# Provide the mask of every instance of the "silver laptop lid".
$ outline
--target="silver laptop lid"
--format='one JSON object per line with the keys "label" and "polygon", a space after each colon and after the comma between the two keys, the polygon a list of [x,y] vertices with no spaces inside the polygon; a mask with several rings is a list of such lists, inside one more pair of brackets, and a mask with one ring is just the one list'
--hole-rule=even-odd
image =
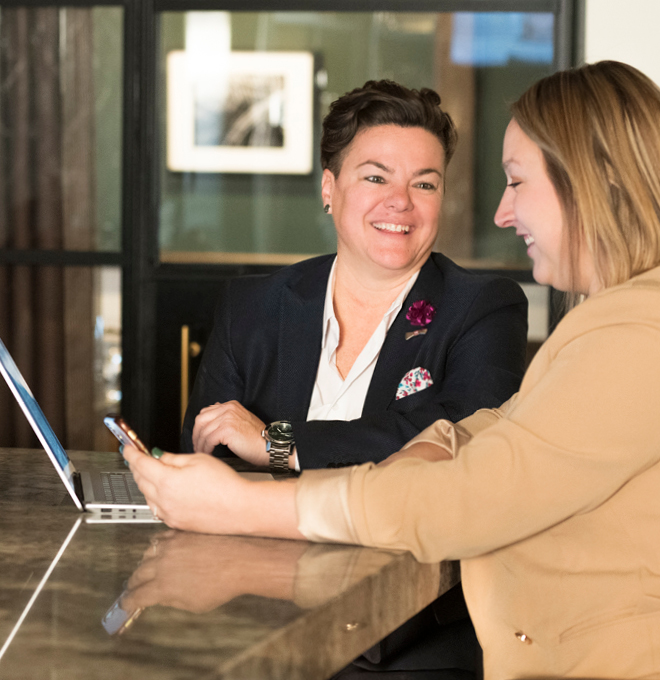
{"label": "silver laptop lid", "polygon": [[0,338],[0,370],[37,436],[56,469],[78,509],[83,511],[83,506],[75,491],[73,480],[73,476],[76,470],[51,427],[10,354]]}

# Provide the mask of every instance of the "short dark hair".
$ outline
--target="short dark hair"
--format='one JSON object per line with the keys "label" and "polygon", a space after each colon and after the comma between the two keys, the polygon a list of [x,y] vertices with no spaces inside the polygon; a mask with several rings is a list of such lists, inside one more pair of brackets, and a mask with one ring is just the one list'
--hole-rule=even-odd
{"label": "short dark hair", "polygon": [[402,127],[420,127],[434,135],[440,142],[443,148],[446,166],[453,155],[457,141],[457,133],[452,118],[440,108],[441,98],[434,90],[425,87],[420,90],[410,89],[389,80],[369,81],[362,87],[354,89],[333,102],[328,113],[323,122],[323,132],[321,142],[321,164],[323,169],[329,169],[336,178],[339,174],[347,149],[359,132],[368,128],[384,125],[396,125]]}

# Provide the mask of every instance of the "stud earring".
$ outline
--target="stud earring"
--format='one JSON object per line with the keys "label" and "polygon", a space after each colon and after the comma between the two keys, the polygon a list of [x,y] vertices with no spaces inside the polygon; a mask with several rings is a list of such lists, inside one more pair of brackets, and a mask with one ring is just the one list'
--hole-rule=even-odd
{"label": "stud earring", "polygon": [[327,215],[330,211],[330,204],[325,204],[323,208],[324,211]]}

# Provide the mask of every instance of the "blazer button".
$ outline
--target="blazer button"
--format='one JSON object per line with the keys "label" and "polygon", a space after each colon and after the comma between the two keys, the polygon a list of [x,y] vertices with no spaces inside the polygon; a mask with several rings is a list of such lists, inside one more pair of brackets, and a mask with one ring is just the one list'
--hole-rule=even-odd
{"label": "blazer button", "polygon": [[521,642],[525,644],[532,644],[532,639],[524,633],[520,631],[519,631],[515,633],[515,637]]}

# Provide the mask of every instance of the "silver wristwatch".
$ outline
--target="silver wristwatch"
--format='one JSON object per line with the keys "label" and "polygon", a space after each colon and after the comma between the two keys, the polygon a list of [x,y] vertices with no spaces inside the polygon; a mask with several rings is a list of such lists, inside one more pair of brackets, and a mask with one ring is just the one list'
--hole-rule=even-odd
{"label": "silver wristwatch", "polygon": [[291,423],[287,421],[274,421],[267,426],[262,432],[262,436],[266,441],[266,450],[269,454],[269,467],[272,472],[283,473],[290,473],[289,459],[292,454],[295,442]]}

